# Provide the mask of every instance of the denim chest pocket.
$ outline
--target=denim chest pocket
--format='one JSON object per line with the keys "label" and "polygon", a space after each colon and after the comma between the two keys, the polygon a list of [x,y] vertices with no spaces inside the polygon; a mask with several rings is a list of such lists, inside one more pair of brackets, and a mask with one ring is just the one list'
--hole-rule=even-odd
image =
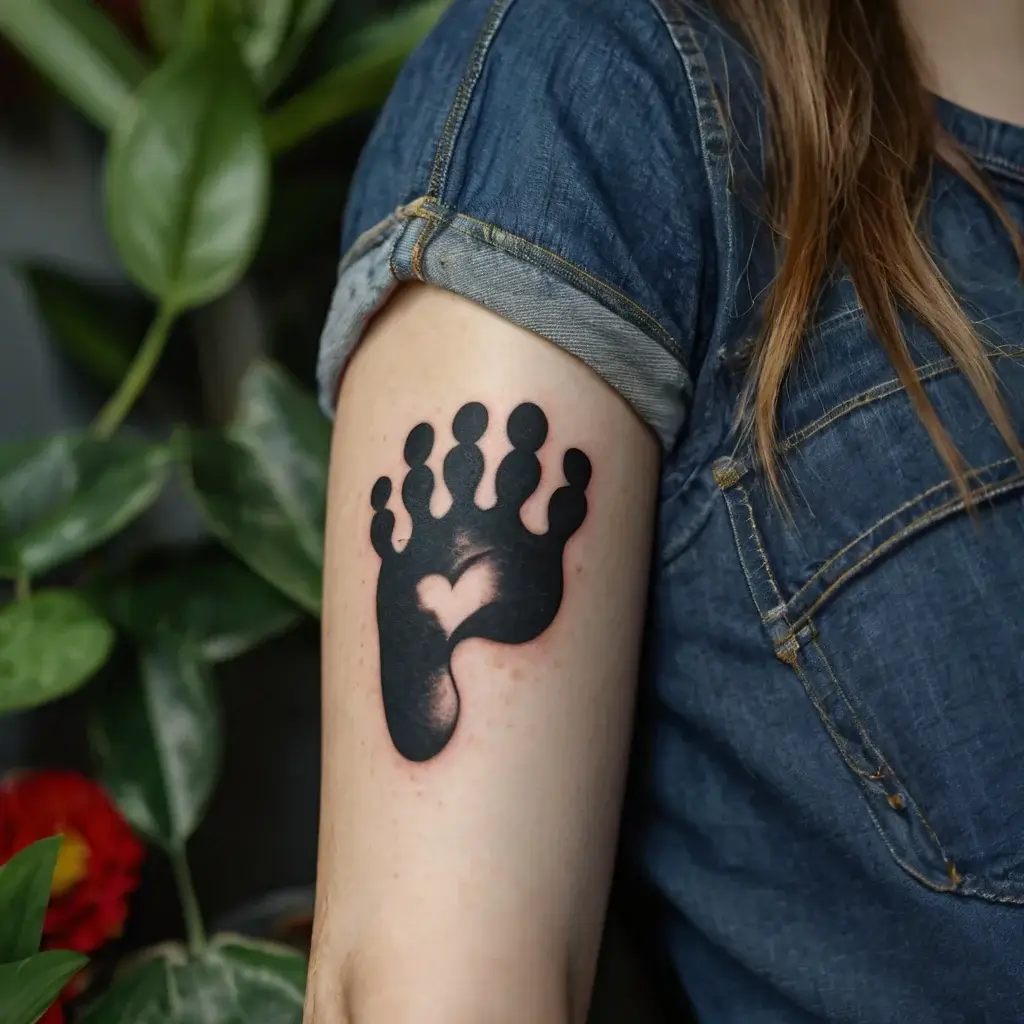
{"label": "denim chest pocket", "polygon": [[[908,324],[909,342],[930,398],[970,468],[970,507],[951,480],[893,371],[854,305],[812,338],[782,408],[787,504],[781,507],[768,494],[759,475],[742,456],[719,460],[714,475],[728,507],[739,556],[762,624],[778,658],[789,665],[815,707],[838,755],[861,785],[868,810],[896,861],[919,881],[936,890],[1024,904],[1024,475],[963,377],[923,331]],[[1010,287],[990,311],[999,321],[1001,339],[988,347],[1018,433],[1024,435],[1024,294]]]}

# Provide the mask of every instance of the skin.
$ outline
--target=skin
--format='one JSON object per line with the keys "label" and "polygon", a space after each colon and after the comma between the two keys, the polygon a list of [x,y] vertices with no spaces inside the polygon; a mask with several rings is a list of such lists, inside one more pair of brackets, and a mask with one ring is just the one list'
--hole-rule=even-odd
{"label": "skin", "polygon": [[930,87],[939,95],[978,113],[1015,124],[1024,124],[1024,2],[1020,0],[901,0],[900,5],[905,18],[916,38],[924,58]]}
{"label": "skin", "polygon": [[[586,366],[540,338],[461,298],[421,284],[402,290],[378,317],[344,375],[334,435],[325,575],[323,711],[324,755],[316,932],[306,1020],[326,1024],[567,1024],[585,1019],[613,858],[631,723],[659,464],[657,441],[624,402]],[[385,705],[419,686],[407,652],[443,643],[438,658],[457,683],[458,715],[452,730],[424,749]],[[514,449],[510,413],[532,402],[547,418],[536,486],[531,442]],[[408,437],[420,422],[432,427],[430,521],[424,520],[419,483],[410,490],[412,516],[401,493],[410,471],[421,479],[422,436]],[[458,456],[452,421],[466,403],[479,403],[489,414],[486,431],[466,430]],[[425,717],[454,722],[451,686],[444,680]],[[382,697],[381,646],[400,666],[397,696]],[[473,504],[497,516],[468,509],[465,479],[476,474],[474,448],[483,454],[483,470]],[[408,572],[402,550],[418,568]],[[431,551],[432,530],[443,540]],[[499,617],[478,610],[506,608]]]}

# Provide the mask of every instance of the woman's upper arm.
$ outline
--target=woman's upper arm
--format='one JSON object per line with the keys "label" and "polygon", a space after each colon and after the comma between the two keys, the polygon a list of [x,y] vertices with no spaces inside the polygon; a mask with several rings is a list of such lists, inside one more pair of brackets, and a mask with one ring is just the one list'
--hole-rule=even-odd
{"label": "woman's upper arm", "polygon": [[[614,850],[644,608],[658,465],[657,440],[621,399],[585,366],[542,339],[457,296],[415,285],[390,303],[352,361],[341,390],[332,455],[324,616],[324,777],[316,966],[312,991],[317,1009],[344,996],[355,1022],[423,1020],[428,1005],[446,1021],[570,1021],[568,1006],[585,1009]],[[336,1002],[319,1019],[338,1020]]]}
{"label": "woman's upper arm", "polygon": [[325,583],[324,780],[312,1004],[327,1018],[357,1022],[557,1021],[583,1019],[614,844],[650,556],[659,451],[674,444],[689,409],[691,342],[708,302],[704,244],[710,216],[693,101],[675,49],[652,4],[604,0],[456,0],[404,71],[371,136],[350,194],[340,275],[320,354],[323,405],[336,412]]}

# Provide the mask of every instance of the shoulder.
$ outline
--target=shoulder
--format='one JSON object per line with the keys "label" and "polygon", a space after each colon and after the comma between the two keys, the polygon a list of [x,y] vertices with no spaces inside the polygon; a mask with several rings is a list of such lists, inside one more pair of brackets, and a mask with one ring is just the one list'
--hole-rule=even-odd
{"label": "shoulder", "polygon": [[695,162],[699,127],[679,42],[688,33],[681,25],[669,23],[664,6],[655,0],[455,0],[407,63],[376,124],[362,164],[388,165],[389,182],[357,181],[351,200],[346,242],[386,207],[399,183],[408,202],[431,187],[449,194],[462,183],[470,160],[498,158],[499,171],[509,156],[547,158],[553,145],[571,141],[606,167],[641,168],[684,155],[670,150],[685,147],[684,168]]}
{"label": "shoulder", "polygon": [[[687,0],[455,0],[404,68],[371,134],[350,192],[344,231],[345,269],[361,263],[362,271],[348,275],[362,286],[368,279],[365,252],[387,238],[388,265],[370,263],[379,279],[426,279],[469,297],[580,355],[629,400],[668,445],[685,418],[691,360],[702,311],[714,307],[716,253],[720,232],[724,129],[709,49],[721,47],[713,18]],[[583,316],[598,339],[573,342]],[[520,296],[510,295],[510,281],[519,281]]]}

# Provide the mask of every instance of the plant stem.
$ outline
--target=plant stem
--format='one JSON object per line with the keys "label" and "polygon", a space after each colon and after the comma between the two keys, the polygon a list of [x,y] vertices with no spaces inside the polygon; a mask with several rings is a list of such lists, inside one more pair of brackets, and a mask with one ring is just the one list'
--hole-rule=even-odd
{"label": "plant stem", "polygon": [[27,570],[19,566],[15,581],[15,594],[16,600],[20,602],[27,600],[31,597],[31,578]]}
{"label": "plant stem", "polygon": [[195,957],[200,955],[205,951],[207,942],[205,929],[194,887],[186,851],[183,844],[170,850],[169,855],[185,922],[187,941],[190,953]]}
{"label": "plant stem", "polygon": [[190,0],[187,6],[185,14],[184,33],[186,40],[195,45],[200,45],[208,36],[216,8],[213,0]]}
{"label": "plant stem", "polygon": [[173,308],[165,304],[160,307],[136,355],[116,391],[100,411],[93,424],[93,433],[102,438],[108,438],[116,432],[148,384],[159,361],[177,315]]}

